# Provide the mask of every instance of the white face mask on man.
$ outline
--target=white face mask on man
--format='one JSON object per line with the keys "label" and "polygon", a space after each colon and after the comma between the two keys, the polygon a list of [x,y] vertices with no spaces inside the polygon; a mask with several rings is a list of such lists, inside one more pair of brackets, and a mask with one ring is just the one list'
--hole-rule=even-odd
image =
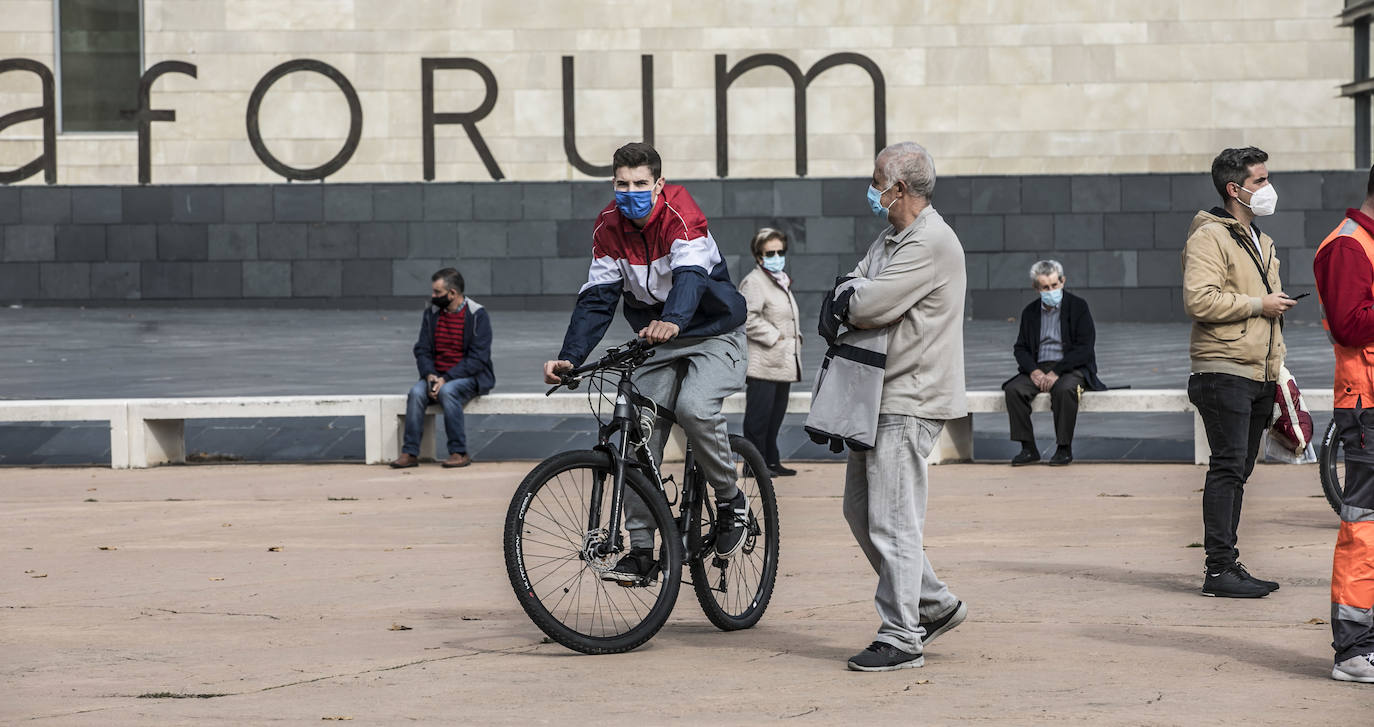
{"label": "white face mask on man", "polygon": [[[1247,206],[1257,216],[1267,216],[1275,213],[1278,198],[1277,191],[1271,183],[1251,192],[1251,200],[1249,205],[1242,201],[1241,204]],[[1246,191],[1251,191],[1241,186]],[[1240,201],[1238,196],[1236,201]]]}

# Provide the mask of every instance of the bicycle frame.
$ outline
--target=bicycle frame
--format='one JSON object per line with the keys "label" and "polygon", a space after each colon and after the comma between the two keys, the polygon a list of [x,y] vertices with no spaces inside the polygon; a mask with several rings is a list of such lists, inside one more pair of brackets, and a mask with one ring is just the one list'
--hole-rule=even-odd
{"label": "bicycle frame", "polygon": [[[612,488],[610,510],[606,521],[611,536],[597,545],[597,553],[603,556],[622,551],[624,547],[620,524],[624,507],[624,480],[627,466],[638,469],[645,473],[661,494],[667,499],[667,488],[637,415],[637,407],[654,408],[656,417],[666,420],[671,425],[677,423],[670,413],[633,390],[632,369],[624,369],[618,383],[614,410],[610,421],[599,429],[596,449],[607,453],[612,459]],[[679,511],[674,520],[683,541],[683,564],[695,556],[693,534],[689,533],[691,513],[698,504],[703,492],[692,446],[688,441],[685,451],[684,479],[678,503]],[[597,531],[602,522],[601,502],[605,484],[604,479],[593,482],[587,527],[588,534]]]}

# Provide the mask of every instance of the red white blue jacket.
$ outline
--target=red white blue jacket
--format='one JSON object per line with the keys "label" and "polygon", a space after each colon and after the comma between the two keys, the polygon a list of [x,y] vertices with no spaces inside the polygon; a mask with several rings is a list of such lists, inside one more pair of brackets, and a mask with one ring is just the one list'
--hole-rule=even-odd
{"label": "red white blue jacket", "polygon": [[665,184],[643,229],[636,228],[611,202],[596,218],[593,234],[593,255],[587,283],[580,290],[559,358],[579,366],[599,343],[613,319],[616,301],[623,297],[624,316],[636,332],[656,319],[678,325],[680,337],[706,337],[729,332],[744,324],[747,304],[733,283],[703,213],[683,186]]}

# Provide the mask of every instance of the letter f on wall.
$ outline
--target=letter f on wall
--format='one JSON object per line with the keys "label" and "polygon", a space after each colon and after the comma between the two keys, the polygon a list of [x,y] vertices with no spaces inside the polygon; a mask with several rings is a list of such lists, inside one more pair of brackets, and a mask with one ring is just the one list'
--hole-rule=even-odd
{"label": "letter f on wall", "polygon": [[149,184],[151,180],[150,139],[151,121],[175,121],[177,113],[173,110],[154,110],[150,108],[150,94],[153,83],[161,76],[168,73],[179,73],[197,78],[197,67],[189,63],[178,61],[163,61],[149,68],[140,78],[138,91],[139,107],[134,113],[138,128],[138,184]]}

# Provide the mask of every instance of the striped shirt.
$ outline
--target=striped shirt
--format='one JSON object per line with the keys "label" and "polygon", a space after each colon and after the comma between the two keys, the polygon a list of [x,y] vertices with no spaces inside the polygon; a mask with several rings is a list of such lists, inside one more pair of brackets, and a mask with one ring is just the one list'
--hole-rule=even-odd
{"label": "striped shirt", "polygon": [[1057,362],[1063,358],[1063,346],[1061,326],[1061,305],[1053,308],[1042,308],[1040,338],[1038,356],[1038,362]]}
{"label": "striped shirt", "polygon": [[463,343],[466,313],[465,304],[455,312],[442,311],[438,316],[434,338],[435,358],[435,366],[439,375],[444,375],[463,358]]}

